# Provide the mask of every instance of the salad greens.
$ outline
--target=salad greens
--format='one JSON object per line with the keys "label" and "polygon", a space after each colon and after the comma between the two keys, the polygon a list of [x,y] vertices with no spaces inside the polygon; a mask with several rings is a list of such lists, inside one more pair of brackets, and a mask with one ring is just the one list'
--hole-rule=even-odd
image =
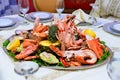
{"label": "salad greens", "polygon": [[61,63],[63,62],[59,62],[59,64],[58,62],[56,66],[60,66],[63,67],[65,66]]}
{"label": "salad greens", "polygon": [[10,42],[8,39],[7,40],[3,42],[3,46],[6,47],[7,47],[7,46]]}
{"label": "salad greens", "polygon": [[[11,58],[13,58],[14,61],[17,61],[16,57],[15,59],[15,54],[13,53],[9,50],[7,50],[8,54]],[[7,39],[7,40],[3,42],[3,45],[6,49],[7,46],[10,42],[11,41]]]}
{"label": "salad greens", "polygon": [[100,41],[100,43],[104,45],[105,47],[106,45],[104,41]]}
{"label": "salad greens", "polygon": [[14,61],[19,61],[15,58],[15,54],[13,53],[9,50],[8,51],[8,55],[12,58],[13,58]]}
{"label": "salad greens", "polygon": [[101,60],[100,58],[97,62],[97,64],[99,64],[103,61],[107,59],[110,55],[110,52],[105,50],[104,48],[103,53],[103,54],[101,58]]}
{"label": "salad greens", "polygon": [[57,41],[56,35],[57,31],[57,29],[56,25],[53,25],[49,27],[49,31],[48,34],[49,32],[48,36],[48,40],[54,43],[55,42]]}
{"label": "salad greens", "polygon": [[[107,59],[110,55],[110,52],[105,49],[103,50],[103,54],[101,58],[101,60],[100,58],[97,62],[97,64],[99,64],[103,61]],[[100,41],[100,43],[104,45],[105,47],[106,45],[104,41]]]}
{"label": "salad greens", "polygon": [[31,61],[38,63],[39,66],[51,66],[49,64],[45,62],[40,59],[34,59]]}

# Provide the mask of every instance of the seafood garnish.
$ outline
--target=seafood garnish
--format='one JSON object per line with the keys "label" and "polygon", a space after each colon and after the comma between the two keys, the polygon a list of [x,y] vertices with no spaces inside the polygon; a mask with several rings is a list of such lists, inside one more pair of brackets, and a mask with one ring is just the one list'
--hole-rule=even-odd
{"label": "seafood garnish", "polygon": [[[38,62],[43,61],[46,65],[46,63],[50,65],[50,63],[55,64],[62,62],[63,66],[66,67],[74,66],[91,65],[96,64],[98,60],[101,60],[103,55],[106,54],[103,52],[109,52],[109,51],[105,45],[101,44],[100,40],[101,39],[95,36],[89,39],[87,37],[89,36],[85,34],[83,29],[78,29],[74,22],[75,16],[73,15],[66,15],[65,17],[60,20],[56,20],[58,19],[54,18],[54,25],[50,26],[49,25],[45,25],[41,23],[39,23],[39,18],[36,18],[33,29],[29,30],[20,30],[16,31],[14,37],[11,37],[7,40],[11,41],[13,38],[18,37],[20,41],[20,46],[18,46],[10,50],[15,56],[16,59],[20,61],[21,60],[39,60],[35,62]],[[53,57],[50,57],[50,59],[47,58],[49,58],[48,54],[55,57],[54,58],[53,60]],[[53,61],[55,59],[58,61],[56,62],[51,62],[51,60]],[[56,32],[53,34],[49,34],[50,32],[51,31],[51,33]],[[40,54],[44,54],[43,53],[45,54],[41,56]],[[54,36],[53,38],[49,36]],[[51,27],[51,29],[49,28]],[[44,58],[45,56],[45,60]],[[48,60],[50,61],[47,61]]]}
{"label": "seafood garnish", "polygon": [[[66,17],[61,20],[57,21],[56,25],[57,23],[58,27],[57,25],[58,28],[58,31],[56,35],[56,36],[61,43],[61,50],[70,50],[75,49],[79,49],[82,47],[80,45],[84,44],[84,42],[86,39],[85,35],[81,32],[83,31],[78,29],[77,28],[74,23],[74,17],[76,16],[71,16],[67,15]],[[79,38],[77,40],[76,38],[76,34]]]}

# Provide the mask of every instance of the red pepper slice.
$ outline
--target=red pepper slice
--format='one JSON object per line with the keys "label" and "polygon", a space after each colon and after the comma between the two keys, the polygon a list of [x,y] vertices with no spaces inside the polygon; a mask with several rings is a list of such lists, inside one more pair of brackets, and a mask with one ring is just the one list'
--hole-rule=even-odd
{"label": "red pepper slice", "polygon": [[62,58],[60,58],[60,60],[62,63],[64,67],[69,67],[70,65]]}

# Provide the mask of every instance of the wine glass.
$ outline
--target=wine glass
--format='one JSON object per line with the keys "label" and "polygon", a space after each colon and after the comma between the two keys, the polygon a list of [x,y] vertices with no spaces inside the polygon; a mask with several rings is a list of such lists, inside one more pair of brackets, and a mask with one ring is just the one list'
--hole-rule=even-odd
{"label": "wine glass", "polygon": [[116,53],[114,53],[113,57],[111,59],[108,63],[107,66],[107,70],[108,76],[109,76],[111,80],[119,80],[120,78],[120,54]]}
{"label": "wine glass", "polygon": [[24,21],[23,22],[24,24],[28,24],[28,23],[25,18],[27,11],[28,13],[29,7],[29,1],[27,0],[18,0],[19,11],[23,14]]}
{"label": "wine glass", "polygon": [[64,0],[57,0],[56,5],[56,11],[58,12],[59,18],[60,19],[63,17],[61,15],[64,10]]}
{"label": "wine glass", "polygon": [[23,61],[21,62],[17,62],[15,65],[14,71],[18,74],[21,75],[25,76],[25,79],[27,80],[29,76],[33,74],[38,71],[39,67],[37,63],[30,61]]}
{"label": "wine glass", "polygon": [[91,6],[93,10],[93,14],[92,12],[90,19],[93,21],[93,25],[96,26],[101,24],[102,23],[98,21],[96,17],[94,17],[95,15],[94,11],[98,8],[98,5],[93,3],[91,3],[90,6]]}

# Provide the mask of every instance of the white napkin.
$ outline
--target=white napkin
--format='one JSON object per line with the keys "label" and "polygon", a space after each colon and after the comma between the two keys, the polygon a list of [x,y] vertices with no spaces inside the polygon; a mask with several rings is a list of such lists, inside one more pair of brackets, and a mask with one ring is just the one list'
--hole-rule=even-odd
{"label": "white napkin", "polygon": [[92,17],[90,15],[86,14],[83,10],[79,9],[77,10],[75,10],[72,14],[76,16],[76,18],[74,22],[76,23],[74,24],[79,24],[81,22],[87,22],[91,24],[93,24],[93,19],[89,19]]}

